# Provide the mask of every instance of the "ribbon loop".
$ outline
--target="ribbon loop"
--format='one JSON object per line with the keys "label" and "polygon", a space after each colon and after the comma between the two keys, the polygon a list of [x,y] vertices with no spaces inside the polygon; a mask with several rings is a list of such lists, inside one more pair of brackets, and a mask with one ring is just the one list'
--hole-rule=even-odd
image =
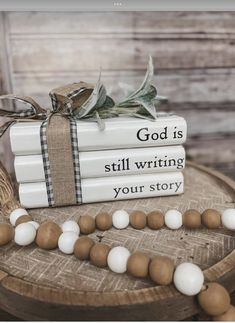
{"label": "ribbon loop", "polygon": [[6,132],[8,128],[16,122],[15,120],[10,120],[12,121],[9,121],[5,123],[1,126],[0,127],[0,139],[2,135]]}
{"label": "ribbon loop", "polygon": [[8,99],[24,103],[28,108],[18,111],[13,111],[5,109],[0,109],[0,117],[10,118],[14,120],[5,122],[0,128],[0,137],[4,134],[9,127],[18,120],[21,119],[41,119],[45,118],[46,112],[46,110],[41,107],[38,103],[31,98],[26,96],[17,96],[12,94],[8,94],[6,95],[2,95],[0,96],[0,100]]}
{"label": "ribbon loop", "polygon": [[47,111],[46,110],[42,108],[39,104],[30,97],[24,96],[19,96],[11,94],[6,94],[8,95],[4,95],[0,96],[0,100],[6,99],[13,100],[24,103],[26,105],[30,108],[23,110],[22,110],[18,112],[5,110],[4,109],[0,109],[0,116],[10,117],[12,116],[16,117],[19,116],[19,118],[24,117],[34,116],[36,115],[43,114]]}
{"label": "ribbon loop", "polygon": [[74,110],[80,108],[83,104],[90,96],[93,91],[94,87],[94,85],[84,82],[77,82],[79,83],[74,83],[59,87],[52,90],[51,90],[49,94],[51,98],[53,110],[57,112],[60,112],[64,114],[72,114]]}

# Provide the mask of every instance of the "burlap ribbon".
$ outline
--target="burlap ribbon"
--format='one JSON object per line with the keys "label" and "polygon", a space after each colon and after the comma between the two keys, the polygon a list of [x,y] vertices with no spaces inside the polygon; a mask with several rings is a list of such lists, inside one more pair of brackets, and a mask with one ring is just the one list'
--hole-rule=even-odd
{"label": "burlap ribbon", "polygon": [[40,129],[41,145],[43,160],[44,170],[46,181],[48,201],[49,206],[71,205],[76,204],[82,204],[82,199],[80,169],[78,144],[77,139],[77,130],[76,121],[70,118],[65,118],[63,115],[55,113],[51,117],[50,119],[43,122]]}
{"label": "burlap ribbon", "polygon": [[0,96],[0,99],[7,99],[19,101],[24,103],[26,108],[18,112],[0,109],[0,117],[5,117],[13,120],[4,123],[0,128],[0,138],[12,123],[29,121],[42,120],[40,131],[41,146],[47,191],[48,201],[49,206],[54,206],[78,204],[82,203],[82,197],[80,171],[79,155],[77,135],[77,125],[72,113],[74,109],[78,109],[87,99],[93,91],[94,86],[87,83],[81,82],[60,87],[51,91],[50,95],[52,102],[52,110],[48,110],[43,108],[30,97],[26,97],[11,95],[6,95]]}

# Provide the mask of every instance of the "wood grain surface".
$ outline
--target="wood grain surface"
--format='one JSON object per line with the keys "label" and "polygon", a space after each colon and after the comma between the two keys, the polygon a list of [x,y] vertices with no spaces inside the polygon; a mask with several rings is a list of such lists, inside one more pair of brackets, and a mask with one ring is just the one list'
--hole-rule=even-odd
{"label": "wood grain surface", "polygon": [[[85,261],[81,262],[73,256],[67,256],[57,250],[48,252],[34,246],[22,247],[17,246],[12,243],[0,249],[0,290],[1,294],[0,307],[4,310],[23,319],[88,320],[175,320],[184,319],[199,312],[195,298],[183,296],[177,292],[173,286],[164,287],[154,286],[150,280],[138,280],[126,274],[120,275],[111,272],[107,269],[99,269]],[[147,228],[142,231],[135,230],[130,227],[124,230],[117,230],[113,228],[105,232],[97,231],[91,235],[96,241],[101,241],[111,246],[124,245],[132,252],[138,249],[147,253],[151,256],[158,255],[165,255],[172,258],[176,264],[187,261],[197,264],[203,269],[207,281],[219,280],[231,293],[235,288],[234,270],[235,262],[235,237],[233,233],[225,229],[211,230],[204,229],[196,230],[187,230],[183,228],[174,232],[165,228],[158,231],[153,231]],[[130,212],[134,209],[139,209],[148,212],[158,208],[164,212],[170,208],[176,208],[182,212],[190,208],[195,208],[200,211],[212,207],[221,211],[228,207],[235,207],[235,182],[217,173],[196,165],[189,164],[185,171],[186,187],[185,194],[177,197],[168,197],[104,203],[99,203],[74,207],[31,210],[34,220],[41,222],[46,219],[50,218],[60,224],[66,219],[77,219],[84,214],[96,215],[100,211],[107,211],[111,213],[117,209],[123,208]],[[1,221],[7,221],[2,216]]]}

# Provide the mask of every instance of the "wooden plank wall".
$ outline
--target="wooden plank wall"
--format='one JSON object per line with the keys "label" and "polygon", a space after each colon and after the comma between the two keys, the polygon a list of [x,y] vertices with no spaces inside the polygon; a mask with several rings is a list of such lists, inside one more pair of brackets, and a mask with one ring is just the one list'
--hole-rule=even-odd
{"label": "wooden plank wall", "polygon": [[[2,12],[0,12],[0,93],[2,94],[11,92],[12,90],[11,80],[12,78],[9,67],[8,43],[8,31],[6,23],[6,15]],[[9,136],[7,135],[1,138],[0,145],[0,158],[6,167],[9,172],[12,172],[13,168],[13,156],[9,148],[10,144]],[[8,105],[8,108],[13,108],[11,103],[7,102],[0,101],[0,108],[6,104]],[[5,120],[0,120],[0,125],[4,123]]]}
{"label": "wooden plank wall", "polygon": [[156,72],[155,81],[159,94],[169,96],[169,103],[164,109],[174,111],[187,119],[189,138],[186,145],[188,158],[219,169],[235,178],[235,66],[235,12],[167,12],[163,13],[149,12],[66,13],[28,13],[5,13],[3,20],[5,32],[5,44],[8,54],[8,67],[10,90],[16,93],[31,95],[45,106],[51,105],[47,94],[50,89],[62,84],[81,80],[95,82],[99,71],[99,66],[102,66],[102,79],[109,91],[118,99],[124,96],[122,88],[124,83],[134,86],[139,84],[144,74],[149,54],[153,56]]}

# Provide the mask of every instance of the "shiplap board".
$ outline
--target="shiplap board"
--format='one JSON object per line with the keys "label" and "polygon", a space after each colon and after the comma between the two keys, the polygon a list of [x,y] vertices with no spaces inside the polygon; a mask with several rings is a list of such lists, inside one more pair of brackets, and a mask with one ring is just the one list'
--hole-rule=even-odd
{"label": "shiplap board", "polygon": [[[3,12],[0,12],[0,94],[7,93],[11,91],[12,87],[12,82],[11,84],[12,76],[10,70],[9,58],[8,43],[8,30],[6,24],[6,17]],[[0,138],[0,158],[8,170],[12,170],[12,156],[9,150],[9,138],[6,134],[3,138]],[[0,108],[6,105],[6,102],[0,100]],[[5,119],[0,118],[0,127],[5,121]],[[7,104],[8,108],[12,108],[12,104]]]}
{"label": "shiplap board", "polygon": [[[47,94],[51,88],[62,84],[81,80],[94,82],[97,78],[99,66],[103,66],[102,80],[118,99],[123,97],[118,86],[120,82],[136,86],[142,79],[146,66],[148,53],[153,55],[157,76],[154,81],[158,88],[159,94],[168,96],[173,110],[186,117],[189,127],[190,138],[187,143],[188,156],[199,162],[222,169],[227,165],[232,172],[234,161],[234,130],[235,119],[232,104],[235,100],[234,86],[235,82],[235,12],[205,12],[201,13],[191,12],[167,12],[163,13],[149,12],[71,13],[55,13],[23,12],[21,13],[6,13],[6,36],[9,47],[10,79],[13,84],[12,91],[19,94],[33,95],[42,105],[50,105]],[[218,137],[212,137],[216,133]],[[188,105],[183,104],[188,101]]]}
{"label": "shiplap board", "polygon": [[81,71],[92,71],[96,70],[101,66],[103,70],[127,70],[132,71],[145,69],[149,54],[151,54],[154,60],[154,64],[157,70],[168,68],[174,69],[216,67],[235,67],[235,41],[225,40],[201,40],[161,39],[157,41],[150,39],[108,39],[72,39],[68,38],[60,40],[60,37],[51,39],[14,39],[10,41],[12,53],[12,60],[13,70],[15,73],[24,72],[66,72],[73,71],[78,73]]}
{"label": "shiplap board", "polygon": [[187,159],[200,163],[218,170],[224,173],[235,180],[235,148],[234,144],[235,140],[235,134],[229,137],[225,136],[204,136],[200,138],[187,140],[185,147],[186,151]]}
{"label": "shiplap board", "polygon": [[223,137],[216,135],[211,137],[209,136],[205,136],[201,138],[195,139],[189,139],[186,143],[187,157],[193,160],[201,161],[202,163],[210,165],[215,164],[224,164],[229,161],[229,163],[233,163],[235,168],[235,144],[234,146],[235,138],[235,134],[229,138]]}
{"label": "shiplap board", "polygon": [[178,110],[177,113],[182,116],[186,118],[187,123],[188,127],[188,133],[189,137],[192,136],[199,136],[203,137],[203,136],[211,133],[222,134],[226,134],[235,133],[235,111],[227,111],[221,108],[222,109],[218,111],[203,110],[197,109],[199,110],[190,110],[182,111]]}
{"label": "shiplap board", "polygon": [[63,34],[74,33],[89,33],[93,34],[102,33],[108,34],[111,33],[115,34],[122,33],[148,33],[152,34],[159,33],[219,33],[222,37],[226,37],[225,33],[234,33],[235,27],[235,12],[95,12],[57,13],[29,12],[19,13],[13,12],[8,14],[9,33],[17,35],[26,34],[48,34],[59,33]]}
{"label": "shiplap board", "polygon": [[[156,70],[156,75],[152,83],[157,87],[159,95],[167,96],[172,103],[182,103],[187,102],[198,103],[203,102],[208,103],[231,102],[235,102],[235,93],[234,89],[235,79],[235,69],[211,69],[207,70],[190,69],[182,71],[178,70],[174,72]],[[28,95],[40,101],[41,105],[50,106],[50,101],[48,94],[51,89],[64,84],[82,81],[96,83],[98,76],[98,71],[91,73],[84,72],[74,73],[16,73],[13,77],[13,91],[18,94]],[[117,100],[122,100],[128,93],[126,89],[136,89],[141,83],[144,76],[144,71],[136,72],[124,72],[120,71],[115,72],[102,72],[102,81],[106,87],[108,92]]]}

